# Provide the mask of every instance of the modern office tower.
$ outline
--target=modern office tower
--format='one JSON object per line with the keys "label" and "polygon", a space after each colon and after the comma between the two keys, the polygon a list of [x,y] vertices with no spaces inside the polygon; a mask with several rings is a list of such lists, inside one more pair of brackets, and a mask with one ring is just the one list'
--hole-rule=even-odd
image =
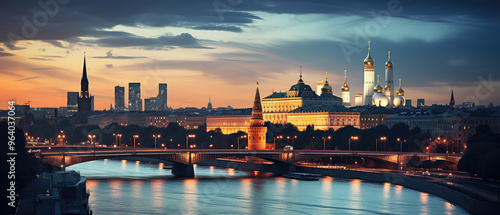
{"label": "modern office tower", "polygon": [[67,92],[67,113],[68,115],[72,115],[78,111],[78,102],[79,92]]}
{"label": "modern office tower", "polygon": [[425,99],[417,99],[417,107],[424,107],[425,105]]}
{"label": "modern office tower", "polygon": [[129,111],[142,111],[142,105],[141,94],[140,83],[129,83]]}
{"label": "modern office tower", "polygon": [[125,106],[124,101],[125,97],[124,95],[125,91],[124,87],[119,86],[115,86],[115,110],[119,111],[123,111],[125,110]]}
{"label": "modern office tower", "polygon": [[167,102],[167,83],[160,83],[159,86],[158,98],[158,102],[159,110],[163,110],[164,111],[168,109]]}
{"label": "modern office tower", "polygon": [[159,109],[159,102],[157,97],[152,97],[144,99],[144,111],[158,111]]}
{"label": "modern office tower", "polygon": [[78,112],[87,112],[92,111],[92,102],[91,97],[89,93],[89,82],[87,77],[86,64],[86,58],[84,54],[83,73],[81,81],[81,90],[80,95],[77,100],[78,106]]}

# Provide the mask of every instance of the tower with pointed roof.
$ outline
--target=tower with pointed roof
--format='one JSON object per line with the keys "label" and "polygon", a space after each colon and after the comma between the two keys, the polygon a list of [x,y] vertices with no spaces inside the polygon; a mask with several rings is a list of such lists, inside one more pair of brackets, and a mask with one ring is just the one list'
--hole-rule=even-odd
{"label": "tower with pointed roof", "polygon": [[368,54],[366,58],[364,60],[364,105],[372,105],[372,100],[374,84],[374,61],[372,57],[371,56],[371,41],[368,41]]}
{"label": "tower with pointed roof", "polygon": [[209,96],[209,101],[207,106],[207,110],[210,111],[213,109],[211,101],[211,99]]}
{"label": "tower with pointed roof", "polygon": [[262,108],[258,86],[258,82],[252,112],[252,114],[250,122],[250,126],[247,130],[248,136],[248,150],[266,150],[266,137],[267,127],[265,127],[263,117]]}
{"label": "tower with pointed roof", "polygon": [[350,97],[349,86],[347,85],[346,74],[347,70],[344,70],[344,83],[342,87],[341,88],[341,96],[343,101],[343,105],[346,106],[350,106]]}
{"label": "tower with pointed roof", "polygon": [[84,52],[83,72],[81,82],[81,89],[80,94],[77,100],[78,104],[78,112],[87,112],[91,111],[92,101],[91,102],[91,97],[89,91],[89,82],[87,77],[86,64],[86,57]]}
{"label": "tower with pointed roof", "polygon": [[453,108],[455,107],[455,101],[453,91],[453,87],[451,93],[451,97],[450,101],[449,106]]}
{"label": "tower with pointed roof", "polygon": [[394,107],[394,92],[393,73],[393,64],[390,59],[391,55],[390,56],[390,51],[388,51],[388,59],[386,63],[385,64],[385,84],[384,93],[388,100],[388,106],[392,107],[393,105]]}

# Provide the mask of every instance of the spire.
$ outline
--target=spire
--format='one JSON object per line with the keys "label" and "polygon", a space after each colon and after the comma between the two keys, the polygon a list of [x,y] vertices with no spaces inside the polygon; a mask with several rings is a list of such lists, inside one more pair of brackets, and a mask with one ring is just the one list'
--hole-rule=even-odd
{"label": "spire", "polygon": [[252,111],[252,118],[258,118],[262,119],[262,108],[261,103],[259,90],[258,85],[258,81],[257,84],[256,92],[255,96],[254,103]]}
{"label": "spire", "polygon": [[401,79],[399,79],[399,87],[401,90]]}
{"label": "spire", "polygon": [[450,104],[449,105],[454,108],[455,106],[455,101],[453,91],[453,86],[452,88],[451,95]]}
{"label": "spire", "polygon": [[302,79],[302,66],[300,66],[299,69],[300,74],[299,77],[298,84],[303,84],[304,83]]}
{"label": "spire", "polygon": [[365,62],[372,62],[370,63],[369,64],[369,65],[374,63],[374,61],[372,57],[371,56],[371,41],[368,41],[369,45],[368,43],[368,54],[364,61]]}
{"label": "spire", "polygon": [[380,75],[377,75],[377,85],[379,85]]}
{"label": "spire", "polygon": [[84,98],[89,98],[88,86],[89,84],[87,76],[86,65],[86,54],[84,51],[84,54],[83,71],[81,82],[81,94],[80,96]]}
{"label": "spire", "polygon": [[347,91],[349,91],[349,88],[347,84],[346,77],[347,70],[344,70],[344,83],[342,87],[341,88],[342,92]]}
{"label": "spire", "polygon": [[325,80],[328,81],[327,72],[325,72]]}
{"label": "spire", "polygon": [[392,51],[388,51],[388,61],[390,61],[390,52]]}

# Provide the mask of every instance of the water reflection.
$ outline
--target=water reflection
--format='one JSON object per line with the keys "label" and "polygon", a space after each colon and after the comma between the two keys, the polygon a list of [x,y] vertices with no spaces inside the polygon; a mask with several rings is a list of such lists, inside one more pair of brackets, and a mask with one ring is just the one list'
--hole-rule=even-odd
{"label": "water reflection", "polygon": [[[271,177],[261,172],[245,172],[233,169],[199,166],[195,169],[196,179],[174,179],[169,170],[160,169],[160,164],[134,163],[113,160],[105,161],[101,160],[70,166],[88,178],[87,187],[91,192],[90,202],[95,214],[118,214],[122,215],[147,214],[372,214],[376,213],[419,214],[467,214],[464,210],[435,196],[387,183],[381,184],[362,181],[328,177],[324,177],[319,181],[302,181],[279,177]],[[121,167],[125,164],[130,164],[125,166],[125,171]]]}
{"label": "water reflection", "polygon": [[183,214],[194,214],[198,211],[197,206],[197,190],[198,192],[197,186],[198,180],[196,179],[185,179],[183,180],[184,188],[184,197],[183,206],[182,210]]}

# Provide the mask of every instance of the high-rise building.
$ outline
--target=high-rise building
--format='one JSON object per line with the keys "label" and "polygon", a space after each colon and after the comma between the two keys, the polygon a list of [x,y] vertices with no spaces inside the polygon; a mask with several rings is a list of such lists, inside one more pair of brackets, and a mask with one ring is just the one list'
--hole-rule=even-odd
{"label": "high-rise building", "polygon": [[124,87],[122,87],[118,85],[119,86],[115,86],[115,110],[120,111],[121,111],[125,110],[125,106],[124,101],[125,97],[124,94],[125,90]]}
{"label": "high-rise building", "polygon": [[92,96],[90,97],[91,103],[91,111],[94,111],[94,96]]}
{"label": "high-rise building", "polygon": [[72,115],[78,111],[78,101],[79,93],[77,92],[67,92],[67,115]]}
{"label": "high-rise building", "polygon": [[257,86],[252,112],[252,116],[250,122],[250,126],[247,131],[248,133],[248,150],[266,150],[266,136],[267,128],[264,124],[262,108],[259,91]]}
{"label": "high-rise building", "polygon": [[363,95],[361,94],[355,94],[355,106],[363,106]]}
{"label": "high-rise building", "polygon": [[425,99],[417,99],[417,107],[424,107],[425,105]]}
{"label": "high-rise building", "polygon": [[166,110],[168,109],[167,102],[167,84],[165,83],[160,83],[159,85],[158,100],[159,106],[159,110],[167,111]]}
{"label": "high-rise building", "polygon": [[410,99],[406,99],[405,101],[405,105],[404,106],[408,107],[412,107],[412,100]]}
{"label": "high-rise building", "polygon": [[144,99],[144,111],[158,111],[159,109],[159,105],[158,107],[159,101],[157,97],[151,97],[149,98]]}
{"label": "high-rise building", "polygon": [[77,100],[78,106],[78,112],[87,112],[92,111],[92,101],[91,97],[89,93],[89,82],[87,77],[86,64],[86,58],[84,54],[83,73],[81,81],[81,90],[80,95]]}
{"label": "high-rise building", "polygon": [[142,111],[142,105],[141,92],[141,88],[140,83],[129,83],[129,111]]}
{"label": "high-rise building", "polygon": [[393,64],[390,60],[390,51],[388,51],[388,60],[385,64],[385,84],[384,93],[386,97],[388,100],[388,106],[392,107],[394,104],[393,99],[394,101],[394,92],[393,73]]}
{"label": "high-rise building", "polygon": [[372,57],[370,52],[371,48],[370,46],[371,41],[367,41],[369,42],[368,47],[368,54],[364,61],[364,105],[368,105],[371,106],[372,104],[372,100],[374,85],[374,61]]}
{"label": "high-rise building", "polygon": [[347,84],[346,77],[346,71],[348,70],[344,70],[344,83],[342,87],[341,88],[341,96],[343,101],[343,105],[345,106],[349,106],[351,105],[350,100],[350,95],[349,88]]}

